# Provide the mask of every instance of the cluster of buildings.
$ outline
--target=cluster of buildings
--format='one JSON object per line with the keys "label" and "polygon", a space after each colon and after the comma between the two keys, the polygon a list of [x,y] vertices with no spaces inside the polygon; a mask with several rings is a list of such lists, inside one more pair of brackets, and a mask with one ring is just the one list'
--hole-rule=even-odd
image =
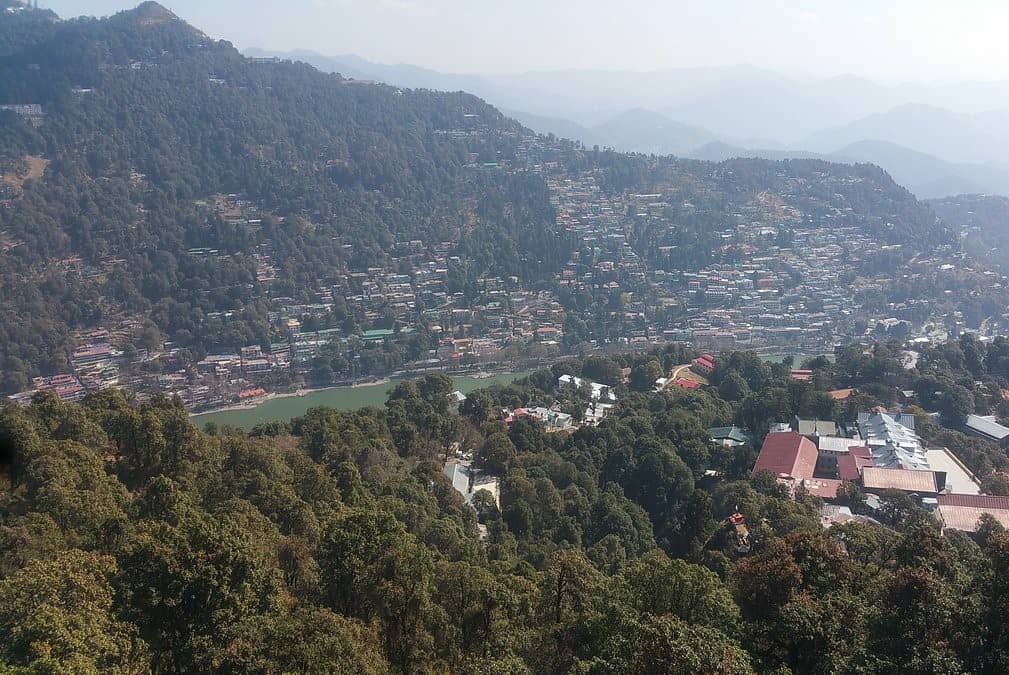
{"label": "cluster of buildings", "polygon": [[[565,431],[584,426],[598,426],[617,404],[618,400],[612,385],[597,383],[590,380],[569,375],[563,375],[558,378],[556,386],[558,396],[576,400],[575,404],[584,403],[585,407],[578,420],[572,414],[563,412],[561,402],[555,400],[550,407],[523,407],[502,411],[505,423],[510,425],[519,419],[526,418],[536,420],[544,425],[548,433]],[[581,392],[586,395],[580,397]]]}
{"label": "cluster of buildings", "polygon": [[[842,435],[833,422],[797,419],[788,424],[780,425],[766,436],[752,473],[769,472],[794,495],[798,490],[821,498],[830,504],[838,500],[838,491],[844,481],[854,483],[864,492],[870,507],[880,508],[879,496],[890,489],[910,495],[924,507],[935,512],[945,527],[968,531],[976,531],[981,513],[989,513],[1002,523],[1009,525],[1009,499],[982,495],[979,481],[963,463],[946,448],[927,446],[915,432],[915,418],[911,415],[890,413],[879,410],[860,414],[856,428],[851,435]],[[835,505],[826,508],[833,515],[851,516],[850,512],[838,511]],[[731,431],[721,430],[720,438],[733,443]]]}
{"label": "cluster of buildings", "polygon": [[[78,378],[86,391],[116,385],[145,396],[160,393],[179,396],[194,409],[203,410],[253,398],[247,394],[314,380],[320,358],[342,364],[327,382],[344,383],[376,377],[419,374],[435,370],[493,370],[542,363],[577,346],[580,352],[646,349],[678,340],[713,350],[739,348],[818,353],[866,332],[910,330],[933,312],[928,300],[877,301],[896,280],[911,285],[920,273],[956,274],[945,250],[916,258],[899,269],[874,274],[869,263],[884,254],[900,259],[901,249],[871,234],[875,229],[853,221],[856,209],[843,197],[860,178],[823,174],[812,180],[777,171],[775,192],[760,193],[714,217],[718,225],[697,231],[693,221],[712,217],[673,181],[650,194],[603,189],[604,169],[571,169],[569,145],[512,128],[492,128],[469,114],[464,125],[439,132],[454,138],[485,138],[489,133],[507,136],[513,154],[492,158],[471,155],[469,171],[537,174],[546,181],[558,224],[574,242],[572,254],[549,283],[527,284],[517,277],[485,274],[463,292],[452,273],[465,265],[458,242],[395,241],[382,265],[361,270],[346,265],[290,298],[275,250],[267,240],[246,253],[269,303],[269,332],[260,345],[221,345],[209,354],[189,354],[182,344],[147,344],[147,350],[128,350],[137,333],[101,340],[81,338],[81,357],[94,359],[86,373],[76,360],[65,374]],[[229,224],[254,232],[268,219],[283,222],[243,194],[215,195],[196,204]],[[122,261],[112,259],[93,264],[61,261],[66,273],[99,279]],[[712,165],[691,180],[729,186],[733,179],[721,165]],[[704,385],[705,365],[697,363],[674,384],[693,389]],[[193,248],[186,253],[194,259],[224,258],[233,254],[210,248]],[[208,313],[206,321],[224,329],[240,310]],[[349,261],[355,257],[355,241],[335,241]],[[6,106],[22,115],[38,115],[37,106]],[[601,419],[597,405],[585,417]]]}
{"label": "cluster of buildings", "polygon": [[0,105],[0,111],[4,111],[11,112],[23,118],[31,124],[36,127],[41,125],[45,118],[45,113],[43,108],[40,104],[32,103],[22,103],[20,104],[4,104]]}

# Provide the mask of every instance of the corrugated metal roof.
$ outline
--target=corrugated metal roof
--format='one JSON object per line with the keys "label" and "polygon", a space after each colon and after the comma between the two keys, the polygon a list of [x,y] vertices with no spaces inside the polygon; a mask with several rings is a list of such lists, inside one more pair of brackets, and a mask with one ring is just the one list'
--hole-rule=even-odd
{"label": "corrugated metal roof", "polygon": [[827,435],[821,435],[817,440],[818,447],[821,451],[841,453],[847,453],[851,447],[859,446],[862,444],[861,440]]}
{"label": "corrugated metal roof", "polygon": [[963,531],[972,532],[977,530],[981,516],[987,512],[1005,527],[1009,527],[1009,511],[996,509],[992,510],[962,506],[952,506],[940,504],[937,511],[945,527]]}
{"label": "corrugated metal roof", "polygon": [[862,472],[863,486],[868,489],[896,489],[908,492],[919,492],[934,493],[938,491],[934,472],[899,469],[892,469],[876,467],[865,467]]}
{"label": "corrugated metal roof", "polygon": [[976,415],[969,415],[966,423],[966,427],[971,430],[989,437],[1000,441],[1009,436],[1009,428],[983,417]]}
{"label": "corrugated metal roof", "polygon": [[940,505],[989,509],[1004,510],[1009,511],[1009,497],[1003,496],[983,495],[961,494],[942,494],[938,496],[938,502]]}
{"label": "corrugated metal roof", "polygon": [[851,453],[840,456],[837,461],[838,475],[841,480],[856,481],[859,479],[862,469],[873,466],[873,460],[870,458]]}
{"label": "corrugated metal roof", "polygon": [[748,442],[750,439],[747,433],[741,428],[733,426],[727,427],[716,427],[709,430],[709,433],[714,440],[722,440],[726,439],[741,443]]}

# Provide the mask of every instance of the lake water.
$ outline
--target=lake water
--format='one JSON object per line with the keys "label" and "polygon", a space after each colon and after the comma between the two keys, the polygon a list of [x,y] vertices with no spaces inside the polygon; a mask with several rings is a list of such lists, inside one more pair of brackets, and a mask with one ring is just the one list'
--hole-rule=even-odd
{"label": "lake water", "polygon": [[[397,381],[387,383],[352,387],[340,387],[315,391],[302,396],[271,399],[254,408],[209,413],[193,416],[192,420],[200,429],[209,422],[246,429],[250,429],[258,424],[273,421],[286,421],[303,415],[311,408],[323,406],[344,410],[355,410],[370,406],[383,407],[389,394],[396,385]],[[452,377],[456,390],[466,393],[498,384],[505,385],[526,376],[529,372],[501,374],[486,378]]]}

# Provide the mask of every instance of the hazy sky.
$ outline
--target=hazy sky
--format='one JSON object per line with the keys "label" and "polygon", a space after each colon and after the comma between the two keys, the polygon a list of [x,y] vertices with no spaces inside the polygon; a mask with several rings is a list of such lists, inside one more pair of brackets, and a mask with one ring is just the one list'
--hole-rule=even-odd
{"label": "hazy sky", "polygon": [[[409,63],[452,72],[510,72],[574,68],[647,70],[685,66],[749,64],[787,71],[829,75],[849,73],[886,80],[1009,79],[1009,41],[1003,38],[1009,19],[1009,2],[1003,0],[676,0],[164,0],[168,8],[212,36],[230,40],[240,48],[261,47],[274,50],[311,49],[331,56],[352,53],[383,63]],[[139,0],[41,0],[40,4],[66,17],[83,14],[104,15],[138,4]]]}

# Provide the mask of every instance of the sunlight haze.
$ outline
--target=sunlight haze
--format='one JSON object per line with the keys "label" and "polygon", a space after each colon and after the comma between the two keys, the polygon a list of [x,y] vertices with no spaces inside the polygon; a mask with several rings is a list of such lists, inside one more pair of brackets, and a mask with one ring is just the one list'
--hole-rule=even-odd
{"label": "sunlight haze", "polygon": [[[216,37],[226,37],[242,49],[257,47],[272,50],[308,49],[331,55],[351,53],[383,63],[407,63],[450,72],[481,73],[566,69],[649,70],[669,68],[748,64],[797,74],[826,75],[853,74],[879,80],[1009,79],[1009,44],[1001,36],[1009,18],[1009,4],[992,0],[950,2],[899,0],[883,3],[865,0],[813,2],[727,0],[719,3],[587,0],[489,2],[485,0],[293,0],[285,2],[258,0],[178,0],[164,4],[183,18]],[[54,0],[40,3],[63,16],[106,15],[136,5],[130,0]]]}

